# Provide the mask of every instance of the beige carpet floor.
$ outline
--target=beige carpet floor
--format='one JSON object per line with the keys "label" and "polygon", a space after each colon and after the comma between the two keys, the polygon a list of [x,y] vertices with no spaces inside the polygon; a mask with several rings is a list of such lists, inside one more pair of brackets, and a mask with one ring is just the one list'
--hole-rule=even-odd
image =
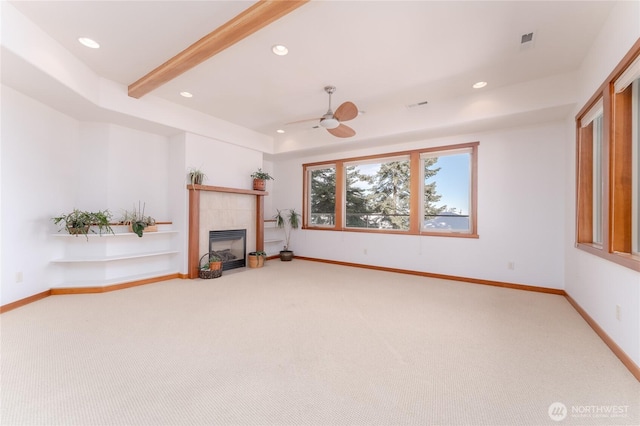
{"label": "beige carpet floor", "polygon": [[[225,272],[221,278],[209,280],[173,280],[102,294],[53,296],[1,315],[0,422],[4,425],[453,425],[640,424],[640,385],[563,297],[559,296],[304,261],[282,262],[273,260],[263,268]],[[561,402],[566,409],[564,421],[549,415],[549,406]]]}

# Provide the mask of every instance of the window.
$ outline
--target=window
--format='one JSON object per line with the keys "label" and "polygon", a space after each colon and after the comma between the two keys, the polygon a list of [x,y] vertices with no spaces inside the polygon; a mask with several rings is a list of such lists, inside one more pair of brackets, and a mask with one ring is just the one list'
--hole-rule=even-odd
{"label": "window", "polygon": [[374,232],[463,236],[477,238],[475,214],[476,198],[476,171],[478,142],[458,145],[347,159],[304,165],[304,195],[303,226],[308,229],[323,229]]}
{"label": "window", "polygon": [[310,186],[309,197],[309,224],[312,226],[331,226],[335,225],[336,194],[336,169],[335,165],[328,165],[309,168],[306,173],[306,176]]}
{"label": "window", "polygon": [[594,95],[591,100],[577,116],[577,166],[576,241],[577,247],[624,266],[640,271],[640,127],[640,39]]}
{"label": "window", "polygon": [[601,98],[584,116],[580,121],[579,157],[578,168],[580,191],[578,195],[581,214],[578,221],[579,227],[578,241],[582,243],[589,243],[601,248],[603,241],[603,218],[602,214],[604,185],[602,168],[603,124],[603,103]]}
{"label": "window", "polygon": [[370,228],[408,230],[410,215],[410,166],[409,155],[398,157],[345,163],[346,179],[345,186],[346,228]]}
{"label": "window", "polygon": [[446,231],[471,232],[471,166],[472,148],[440,152],[429,152],[421,154],[421,168],[424,179],[422,205],[423,218],[422,225],[423,231],[438,232]]}
{"label": "window", "polygon": [[613,106],[613,134],[611,148],[612,188],[611,186],[612,224],[611,247],[613,252],[638,255],[639,232],[638,225],[638,114],[638,86],[640,75],[640,58],[637,58],[614,83]]}

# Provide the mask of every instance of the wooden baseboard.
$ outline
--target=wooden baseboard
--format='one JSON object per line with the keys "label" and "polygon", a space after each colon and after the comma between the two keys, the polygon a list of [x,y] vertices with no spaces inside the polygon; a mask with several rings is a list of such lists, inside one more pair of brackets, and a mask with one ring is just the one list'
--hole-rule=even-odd
{"label": "wooden baseboard", "polygon": [[565,294],[566,299],[591,327],[596,333],[610,349],[614,353],[637,380],[640,381],[640,368],[615,342],[597,323],[569,294]]}
{"label": "wooden baseboard", "polygon": [[147,284],[179,278],[181,274],[175,273],[162,276],[133,281],[108,286],[90,287],[64,288],[54,288],[50,290],[51,295],[76,294],[103,293]]}
{"label": "wooden baseboard", "polygon": [[0,314],[23,306],[29,304],[47,297],[51,295],[51,290],[46,290],[46,291],[39,293],[17,301],[4,305],[0,306]]}
{"label": "wooden baseboard", "polygon": [[512,283],[472,278],[457,276],[402,269],[345,262],[306,257],[296,256],[294,259],[308,260],[311,261],[341,265],[382,271],[399,273],[426,277],[433,278],[465,282],[469,283],[487,285],[513,289],[545,293],[565,296],[564,290],[560,289],[551,288]]}

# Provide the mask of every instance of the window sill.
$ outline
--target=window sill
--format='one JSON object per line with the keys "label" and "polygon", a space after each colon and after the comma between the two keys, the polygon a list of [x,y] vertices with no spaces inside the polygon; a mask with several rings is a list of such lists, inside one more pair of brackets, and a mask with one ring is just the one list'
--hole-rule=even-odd
{"label": "window sill", "polygon": [[576,248],[622,266],[640,272],[640,256],[628,253],[612,252],[607,252],[603,250],[601,246],[585,243],[577,243]]}
{"label": "window sill", "polygon": [[366,228],[344,228],[340,229],[333,227],[325,226],[327,227],[317,226],[303,226],[302,229],[307,230],[332,231],[339,232],[350,232],[361,233],[382,234],[394,235],[423,236],[447,237],[462,238],[473,238],[478,239],[480,234],[474,233],[450,232],[422,232],[416,233],[405,230],[382,229]]}

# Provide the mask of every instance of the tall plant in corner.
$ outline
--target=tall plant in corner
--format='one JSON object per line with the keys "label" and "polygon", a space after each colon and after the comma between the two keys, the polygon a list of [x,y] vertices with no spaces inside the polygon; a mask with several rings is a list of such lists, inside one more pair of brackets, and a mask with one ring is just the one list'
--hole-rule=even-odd
{"label": "tall plant in corner", "polygon": [[295,211],[295,209],[285,209],[283,210],[277,210],[277,213],[274,217],[277,227],[283,229],[285,236],[285,244],[283,250],[280,251],[280,257],[282,261],[291,261],[293,257],[293,252],[289,249],[291,233],[293,229],[298,229],[300,224],[300,214]]}

